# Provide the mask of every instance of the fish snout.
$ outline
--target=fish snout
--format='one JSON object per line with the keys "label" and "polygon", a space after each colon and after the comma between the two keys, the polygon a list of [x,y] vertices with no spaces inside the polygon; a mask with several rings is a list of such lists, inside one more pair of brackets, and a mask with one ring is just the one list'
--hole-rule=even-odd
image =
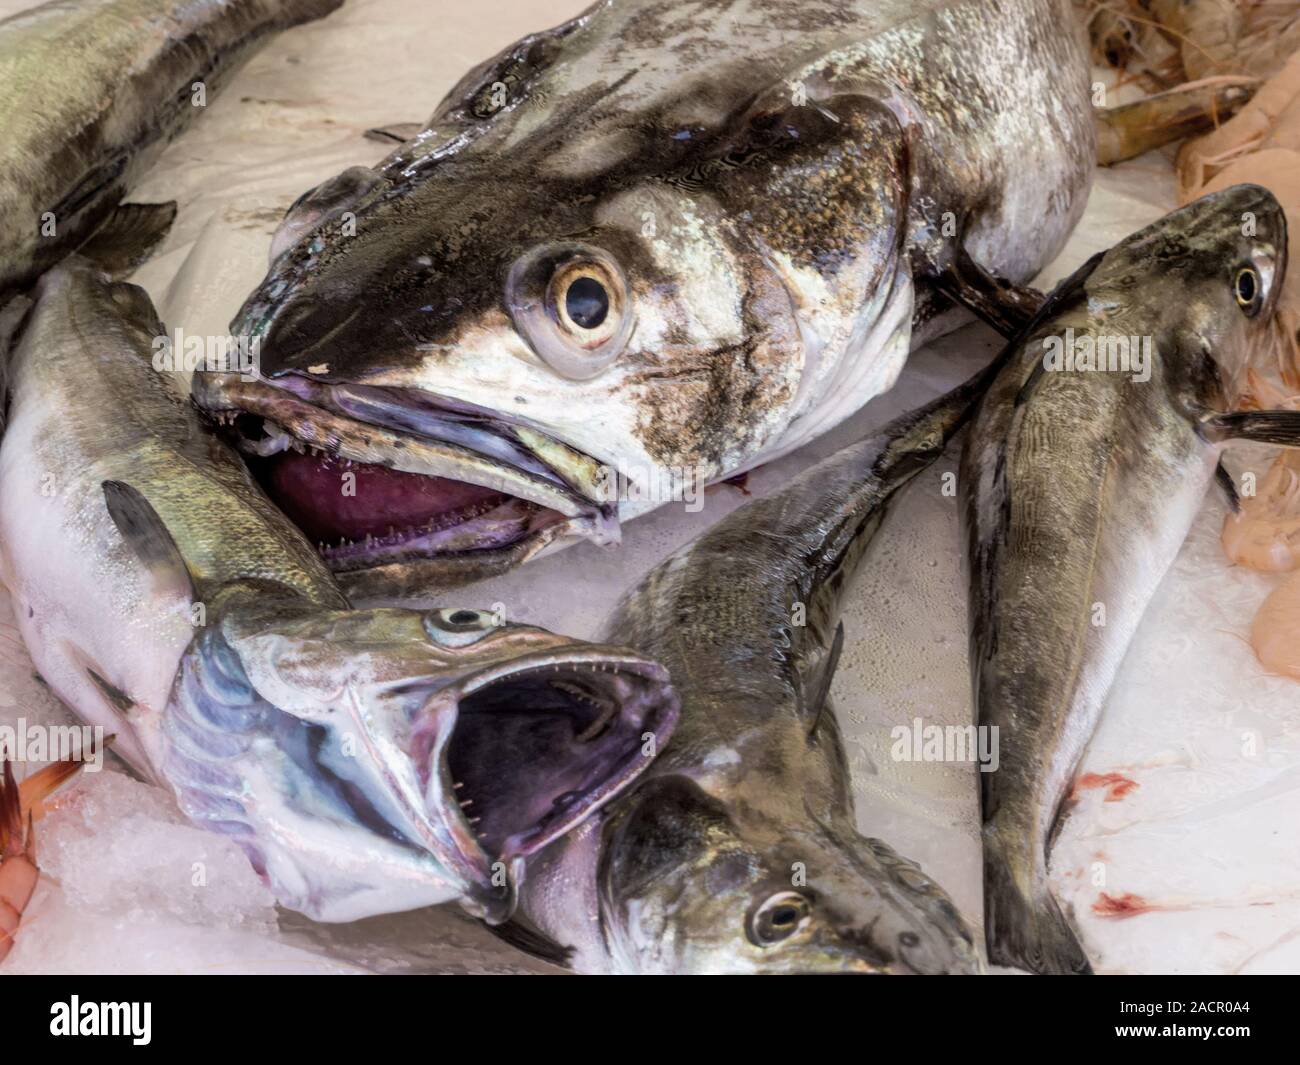
{"label": "fish snout", "polygon": [[292,298],[271,311],[260,327],[252,326],[249,320],[256,317],[253,313],[242,314],[235,324],[236,335],[242,332],[259,337],[260,373],[266,377],[276,377],[292,371],[313,371],[324,374],[330,372],[329,341],[344,330],[356,316],[357,310],[341,314],[338,305],[311,295],[300,295]]}

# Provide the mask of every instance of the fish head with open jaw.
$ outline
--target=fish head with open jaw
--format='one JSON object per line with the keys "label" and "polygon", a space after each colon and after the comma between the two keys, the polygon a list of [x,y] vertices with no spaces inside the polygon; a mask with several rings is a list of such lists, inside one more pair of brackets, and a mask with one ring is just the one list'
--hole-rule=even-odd
{"label": "fish head with open jaw", "polygon": [[665,775],[646,781],[621,804],[607,826],[598,882],[605,944],[620,968],[632,971],[687,973],[968,973],[980,970],[970,931],[944,893],[914,865],[879,840],[864,838],[848,827],[829,826],[812,817],[798,833],[759,816],[732,811],[685,776]]}
{"label": "fish head with open jaw", "polygon": [[[791,425],[824,348],[860,341],[896,286],[904,192],[896,119],[884,107],[856,99],[838,110],[789,106],[788,87],[737,114],[703,84],[646,112],[623,99],[635,88],[614,86],[541,116],[526,109],[440,159],[414,141],[375,171],[346,172],[291,211],[285,246],[231,328],[260,343],[260,381],[196,373],[194,395],[200,406],[235,425],[272,498],[316,541],[351,598],[393,597],[490,575],[527,559],[561,535],[615,541],[619,521],[690,493],[749,464]],[[342,498],[336,487],[343,471],[355,474],[355,495]]]}
{"label": "fish head with open jaw", "polygon": [[166,772],[188,814],[236,837],[285,904],[320,920],[347,920],[459,898],[470,912],[495,924],[510,914],[521,862],[625,789],[648,765],[646,733],[665,743],[677,719],[677,701],[662,667],[626,650],[580,642],[526,625],[498,624],[491,614],[473,610],[323,610],[258,581],[225,586],[208,607],[215,620],[202,629],[183,665],[172,699]]}
{"label": "fish head with open jaw", "polygon": [[1183,372],[1199,382],[1207,365],[1214,368],[1213,394],[1196,396],[1197,402],[1234,405],[1241,393],[1250,359],[1265,346],[1287,267],[1287,227],[1285,213],[1271,191],[1259,185],[1242,184],[1199,198],[1122,241],[1104,255],[1086,282],[1089,313],[1108,323],[1106,328],[1118,333],[1152,334],[1158,350],[1185,352]]}

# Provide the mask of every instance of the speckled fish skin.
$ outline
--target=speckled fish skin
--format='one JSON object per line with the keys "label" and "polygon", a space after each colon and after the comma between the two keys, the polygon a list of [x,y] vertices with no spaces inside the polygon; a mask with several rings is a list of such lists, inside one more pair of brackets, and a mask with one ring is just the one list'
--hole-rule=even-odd
{"label": "speckled fish skin", "polygon": [[[168,786],[193,822],[236,840],[283,904],[319,920],[342,921],[459,899],[470,912],[496,922],[509,913],[519,863],[625,788],[645,766],[643,733],[670,737],[677,707],[662,667],[624,649],[590,644],[472,610],[352,610],[313,548],[255,486],[237,455],[205,429],[193,407],[150,365],[155,338],[166,334],[142,288],[111,280],[75,254],[43,276],[13,357],[11,423],[0,448],[0,576],[11,591],[18,625],[42,679],[85,721],[117,736],[113,749],[140,772]],[[543,740],[528,746],[525,725],[541,731]]]}
{"label": "speckled fish skin", "polygon": [[[685,476],[719,479],[781,455],[834,426],[893,383],[910,349],[954,321],[936,297],[934,279],[962,242],[984,269],[1017,282],[1031,278],[1062,246],[1087,201],[1095,153],[1087,58],[1067,0],[674,0],[612,0],[553,30],[531,35],[464,76],[424,130],[372,170],[356,168],[316,189],[291,210],[274,244],[272,267],[231,328],[262,337],[262,370],[269,383],[293,391],[309,378],[317,392],[348,383],[470,404],[553,437],[636,482],[680,483]],[[576,371],[557,372],[519,318],[545,301],[531,290],[507,294],[512,268],[574,256],[612,259],[625,279],[628,334],[607,366],[607,343]],[[420,563],[415,560],[380,572],[346,574],[353,594],[401,594],[420,587]],[[324,447],[421,474],[409,450],[363,454],[326,426]],[[248,399],[199,374],[195,398],[215,411],[248,405]],[[608,539],[609,529],[584,512],[570,521],[569,534]],[[618,504],[623,520],[663,502],[644,491]],[[561,338],[561,360],[592,356],[579,342]],[[343,393],[314,401],[335,412],[347,403]],[[473,577],[492,571],[467,555]]]}
{"label": "speckled fish skin", "polygon": [[[840,602],[895,493],[941,454],[991,377],[991,370],[810,469],[785,488],[735,511],[661,564],[624,598],[606,628],[609,636],[653,654],[668,667],[683,704],[679,728],[638,787],[531,863],[520,909],[556,943],[573,949],[572,965],[585,972],[728,972],[968,973],[980,970],[972,934],[942,889],[882,840],[862,837],[855,826],[849,769],[833,711],[818,699],[825,690]],[[763,916],[789,904],[800,916],[790,935],[763,942]]]}
{"label": "speckled fish skin", "polygon": [[[1128,645],[1152,596],[1184,540],[1216,468],[1226,438],[1212,418],[1233,406],[1251,345],[1261,342],[1286,268],[1286,221],[1271,193],[1257,186],[1237,186],[1174,212],[1092,260],[1058,288],[983,400],[966,440],[960,476],[968,550],[972,678],[980,725],[999,728],[1000,768],[982,776],[986,943],[991,962],[1051,973],[1090,972],[1089,960],[1048,889],[1048,854],[1053,827]],[[1150,381],[1134,381],[1131,373],[1046,370],[1045,343],[1069,329],[1075,338],[1147,337],[1152,345]],[[1263,307],[1251,318],[1236,303],[1233,278],[1245,263],[1258,268]]]}
{"label": "speckled fish skin", "polygon": [[[0,255],[0,294],[34,281],[43,270],[83,242],[110,213],[139,174],[202,108],[192,104],[194,82],[203,80],[210,100],[237,67],[275,32],[334,11],[343,0],[54,0],[0,21]],[[55,233],[42,234],[46,213],[53,214]]]}

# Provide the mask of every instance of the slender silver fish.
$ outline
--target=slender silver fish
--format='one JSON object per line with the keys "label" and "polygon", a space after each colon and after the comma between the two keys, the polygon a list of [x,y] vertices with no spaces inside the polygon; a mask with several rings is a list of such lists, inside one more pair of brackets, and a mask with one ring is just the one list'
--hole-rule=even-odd
{"label": "slender silver fish", "polygon": [[1270,191],[1244,184],[1193,202],[1095,257],[1055,291],[1037,320],[1011,349],[1008,362],[982,402],[965,443],[961,479],[970,571],[971,663],[979,722],[999,729],[1000,767],[982,779],[986,940],[990,961],[1046,972],[1090,972],[1089,960],[1048,888],[1048,853],[1053,829],[1120,663],[1150,599],[1185,538],[1226,445],[1237,438],[1300,446],[1300,416],[1292,412],[1227,413],[1237,400],[1251,346],[1261,341],[1282,285],[1286,262],[1286,219]]}
{"label": "slender silver fish", "polygon": [[112,281],[75,254],[45,275],[15,351],[11,425],[0,447],[0,576],[12,591],[19,628],[43,679],[83,719],[117,736],[114,749],[142,774],[168,785],[191,820],[236,839],[285,905],[321,920],[348,920],[460,898],[472,912],[497,922],[509,912],[520,862],[626,788],[672,731],[677,705],[663,668],[631,651],[577,641],[472,610],[351,610],[318,555],[255,486],[236,454],[205,430],[188,400],[176,394],[150,364],[163,328],[142,288]]}
{"label": "slender silver fish", "polygon": [[115,216],[120,201],[135,180],[251,54],[275,32],[335,11],[343,0],[53,0],[0,21],[0,275],[0,303],[7,291],[32,282],[48,267],[99,231],[99,258],[104,259],[125,241],[121,254],[136,258],[164,235],[175,214],[175,204],[132,205]]}
{"label": "slender silver fish", "polygon": [[[276,235],[270,272],[231,327],[261,342],[262,381],[196,374],[195,399],[236,424],[270,494],[321,548],[350,596],[401,596],[516,566],[563,535],[613,541],[624,519],[802,446],[893,384],[910,349],[955,320],[943,310],[958,299],[1010,331],[1038,307],[1017,287],[1057,253],[1083,209],[1096,155],[1087,56],[1067,0],[606,0],[561,27],[528,36],[466,74],[420,132],[373,169],[352,168],[303,197]],[[339,457],[357,464],[356,498],[338,498]]]}
{"label": "slender silver fish", "polygon": [[862,837],[855,827],[849,770],[828,695],[843,636],[837,621],[840,601],[895,492],[934,460],[965,418],[992,371],[985,371],[958,389],[812,468],[782,490],[743,506],[658,566],[623,601],[606,628],[608,636],[652,654],[668,667],[682,702],[680,727],[636,788],[530,862],[521,894],[521,923],[553,944],[550,955],[584,971],[966,973],[980,969],[971,933],[941,888],[882,840]]}

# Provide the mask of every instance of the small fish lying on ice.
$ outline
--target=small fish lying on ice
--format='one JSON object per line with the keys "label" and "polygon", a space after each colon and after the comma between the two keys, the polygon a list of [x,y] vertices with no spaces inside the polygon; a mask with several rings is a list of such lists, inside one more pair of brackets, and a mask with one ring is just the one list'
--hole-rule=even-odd
{"label": "small fish lying on ice", "polygon": [[1048,888],[1048,849],[1063,801],[1136,627],[1190,527],[1226,445],[1239,439],[1300,446],[1300,412],[1228,412],[1238,403],[1250,350],[1264,339],[1285,277],[1287,242],[1284,212],[1268,189],[1242,184],[1197,200],[1096,256],[1057,288],[1020,340],[978,409],[966,441],[960,478],[968,542],[972,676],[979,723],[999,728],[1000,769],[982,776],[986,942],[990,961],[1050,973],[1089,972],[1089,960]]}
{"label": "small fish lying on ice", "polygon": [[676,735],[635,788],[530,862],[517,921],[535,942],[552,942],[549,956],[587,972],[719,973],[724,972],[972,973],[980,968],[971,932],[942,889],[884,841],[857,833],[849,770],[829,693],[843,639],[838,606],[894,494],[940,455],[992,375],[987,370],[947,395],[818,464],[777,493],[748,503],[670,556],[625,597],[606,628],[609,638],[638,648],[666,664],[682,701]]}
{"label": "small fish lying on ice", "polygon": [[0,303],[8,291],[30,284],[50,265],[91,238],[96,238],[96,258],[108,264],[123,238],[136,258],[164,236],[175,215],[175,203],[118,206],[127,189],[251,54],[276,32],[331,13],[343,0],[53,0],[0,21],[0,260]]}
{"label": "small fish lying on ice", "polygon": [[[230,328],[260,343],[261,381],[196,373],[195,400],[236,427],[271,497],[316,542],[350,598],[399,597],[503,572],[564,536],[615,541],[620,521],[801,447],[892,386],[910,350],[954,323],[955,300],[1011,332],[1039,303],[1012,283],[1028,281],[1063,245],[1086,201],[1096,153],[1086,49],[1067,0],[719,0],[606,0],[561,27],[528,36],[466,74],[423,128],[374,169],[353,168],[308,193],[291,209],[274,241],[272,267]],[[331,491],[345,470],[358,478],[355,499]]]}
{"label": "small fish lying on ice", "polygon": [[632,782],[671,733],[678,707],[664,669],[638,654],[507,623],[475,610],[351,610],[318,555],[252,483],[238,456],[204,429],[192,407],[150,365],[155,339],[166,334],[142,288],[112,281],[74,255],[44,276],[14,354],[10,427],[0,447],[0,575],[11,590],[21,633],[44,680],[83,719],[117,736],[115,749],[141,774],[170,786],[190,819],[238,841],[284,905],[320,920],[341,921],[459,898],[475,914],[497,922],[509,913],[520,861],[578,823]]}

